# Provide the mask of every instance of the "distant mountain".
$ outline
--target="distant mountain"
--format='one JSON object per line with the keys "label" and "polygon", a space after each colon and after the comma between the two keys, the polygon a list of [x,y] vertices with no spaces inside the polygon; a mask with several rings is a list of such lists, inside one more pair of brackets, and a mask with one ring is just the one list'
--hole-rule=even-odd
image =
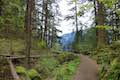
{"label": "distant mountain", "polygon": [[75,34],[75,32],[70,32],[72,33],[63,34],[65,35],[59,36],[61,37],[60,40],[61,45],[63,50],[67,50],[65,51],[71,50],[71,45],[74,40]]}

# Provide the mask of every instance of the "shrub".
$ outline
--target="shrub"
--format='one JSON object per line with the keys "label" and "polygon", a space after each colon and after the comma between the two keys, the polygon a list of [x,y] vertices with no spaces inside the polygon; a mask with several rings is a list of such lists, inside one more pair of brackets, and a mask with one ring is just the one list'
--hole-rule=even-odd
{"label": "shrub", "polygon": [[37,69],[39,73],[42,73],[40,74],[44,76],[41,77],[45,78],[51,75],[51,73],[56,67],[57,65],[58,67],[59,63],[55,58],[51,57],[48,57],[40,59],[37,63],[36,68]]}
{"label": "shrub", "polygon": [[61,52],[63,53],[60,53],[57,57],[58,60],[61,64],[65,62],[68,62],[75,59],[76,58],[78,57],[70,53],[66,52]]}
{"label": "shrub", "polygon": [[120,59],[119,61],[120,57],[119,51],[120,53],[119,48],[120,50],[120,41],[114,41],[116,42],[112,42],[114,43],[109,46],[111,47],[107,47],[102,49],[102,48],[97,50],[95,53],[96,53],[95,56],[97,60],[97,61],[100,65],[98,73],[99,77],[100,80],[120,80]]}
{"label": "shrub", "polygon": [[21,66],[17,66],[16,68],[16,72],[19,74],[23,74],[26,75],[27,70],[23,67]]}
{"label": "shrub", "polygon": [[45,49],[46,48],[46,44],[45,41],[42,40],[38,42],[37,45],[40,49]]}
{"label": "shrub", "polygon": [[16,68],[16,72],[19,74],[22,79],[22,80],[26,79],[24,80],[41,80],[41,78],[38,72],[34,69],[27,70],[23,67],[21,66],[17,66]]}
{"label": "shrub", "polygon": [[54,80],[70,80],[71,79],[71,75],[76,71],[77,66],[80,62],[80,60],[79,59],[75,59],[75,60],[69,62],[65,62],[65,63],[61,65],[53,71],[53,73],[56,79]]}
{"label": "shrub", "polygon": [[113,44],[111,44],[110,48],[114,50],[119,50],[120,48],[120,40],[118,41],[113,42]]}
{"label": "shrub", "polygon": [[52,46],[51,51],[60,51],[61,48],[59,43],[56,43]]}
{"label": "shrub", "polygon": [[112,62],[109,69],[108,80],[120,80],[120,66],[119,59],[117,58],[115,58]]}
{"label": "shrub", "polygon": [[37,80],[41,80],[39,73],[34,69],[30,69],[32,70],[28,70],[27,73],[29,77],[33,80],[33,79]]}

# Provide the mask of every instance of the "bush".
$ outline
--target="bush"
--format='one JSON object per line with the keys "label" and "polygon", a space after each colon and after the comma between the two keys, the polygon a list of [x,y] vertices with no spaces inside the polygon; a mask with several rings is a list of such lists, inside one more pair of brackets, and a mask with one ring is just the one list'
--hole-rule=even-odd
{"label": "bush", "polygon": [[110,48],[114,50],[120,50],[120,40],[118,41],[113,42],[113,44],[111,44]]}
{"label": "bush", "polygon": [[108,80],[120,80],[120,66],[119,59],[117,58],[113,60],[111,64],[109,69]]}
{"label": "bush", "polygon": [[60,51],[61,48],[59,43],[55,43],[51,49],[51,51]]}
{"label": "bush", "polygon": [[95,51],[93,53],[95,52],[95,56],[97,61],[100,65],[98,73],[99,77],[100,80],[120,80],[120,59],[119,61],[120,57],[119,51],[120,53],[119,48],[120,50],[120,41],[115,41],[117,42],[112,42],[114,43],[109,46],[111,47],[107,47],[102,49],[102,48]]}
{"label": "bush", "polygon": [[16,68],[16,72],[19,74],[27,75],[26,74],[27,70],[23,67],[21,66],[17,66]]}
{"label": "bush", "polygon": [[80,60],[79,59],[75,59],[75,60],[69,62],[65,62],[65,63],[61,65],[53,71],[53,73],[56,79],[54,80],[70,80],[71,79],[71,75],[73,75],[76,70],[77,66],[80,62]]}
{"label": "bush", "polygon": [[38,48],[42,49],[46,49],[46,45],[45,41],[42,40],[37,43]]}
{"label": "bush", "polygon": [[38,72],[34,69],[27,70],[23,67],[21,66],[17,66],[16,68],[16,72],[19,74],[22,79],[22,80],[24,79],[27,80],[25,79],[30,80],[41,80],[41,78]]}
{"label": "bush", "polygon": [[74,73],[77,67],[77,66],[80,62],[80,61],[79,57],[76,56],[70,53],[66,52],[63,52],[61,53],[55,55],[57,56],[53,57],[48,57],[44,58],[46,57],[40,59],[37,64],[36,68],[41,75],[42,75],[42,79],[46,79],[47,78],[49,80],[70,80],[71,75]]}
{"label": "bush", "polygon": [[78,57],[70,53],[66,52],[63,52],[61,53],[57,56],[58,61],[61,63],[68,62],[75,59],[76,58]]}
{"label": "bush", "polygon": [[40,74],[41,72],[42,77],[45,78],[51,75],[51,73],[56,67],[57,65],[58,67],[59,63],[55,58],[51,57],[46,57],[48,58],[43,58],[38,61],[36,66],[36,70],[37,69]]}
{"label": "bush", "polygon": [[27,73],[29,77],[33,80],[33,79],[36,80],[41,80],[39,73],[34,69],[30,69],[32,70],[28,70]]}

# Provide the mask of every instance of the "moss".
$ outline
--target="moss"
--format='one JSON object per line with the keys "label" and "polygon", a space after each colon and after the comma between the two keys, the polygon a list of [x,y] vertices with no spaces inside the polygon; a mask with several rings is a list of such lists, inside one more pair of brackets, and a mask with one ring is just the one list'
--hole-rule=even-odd
{"label": "moss", "polygon": [[26,75],[26,71],[27,72],[25,68],[21,66],[17,66],[16,68],[16,72],[19,74],[21,74]]}

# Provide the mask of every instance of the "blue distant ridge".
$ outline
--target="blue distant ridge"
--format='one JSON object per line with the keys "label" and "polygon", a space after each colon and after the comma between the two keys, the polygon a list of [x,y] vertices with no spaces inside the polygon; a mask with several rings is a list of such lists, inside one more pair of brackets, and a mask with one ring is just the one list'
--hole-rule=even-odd
{"label": "blue distant ridge", "polygon": [[71,50],[71,45],[74,40],[75,36],[75,32],[70,32],[72,33],[63,34],[65,35],[59,36],[61,37],[60,40],[61,45],[63,50],[67,51]]}

